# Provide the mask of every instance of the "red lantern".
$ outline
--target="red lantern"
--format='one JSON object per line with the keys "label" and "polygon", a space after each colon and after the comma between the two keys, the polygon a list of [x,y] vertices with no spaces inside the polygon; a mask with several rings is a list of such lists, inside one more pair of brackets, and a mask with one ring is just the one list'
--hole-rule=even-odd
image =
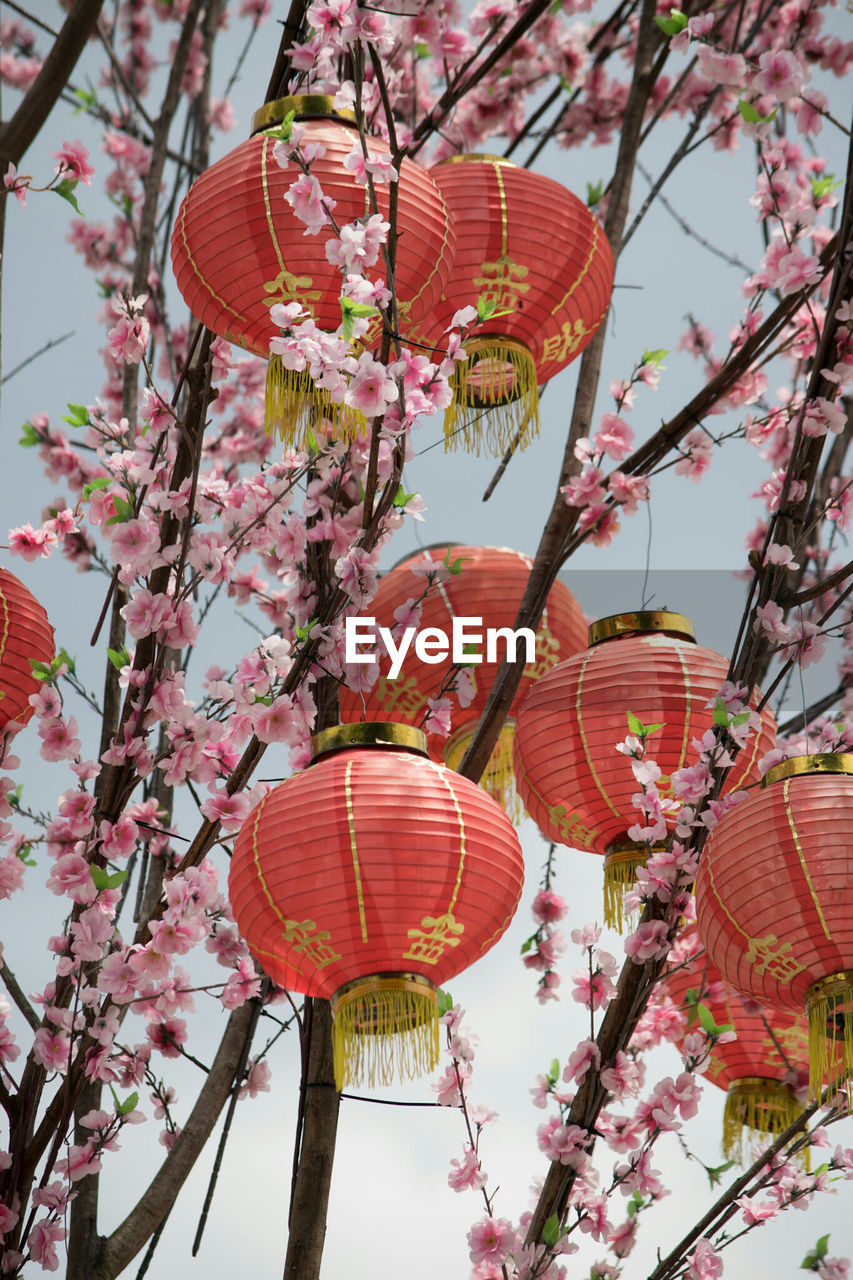
{"label": "red lantern", "polygon": [[27,699],[41,688],[41,681],[34,675],[30,660],[35,660],[49,666],[55,654],[54,634],[44,609],[23,584],[7,570],[0,568],[0,733],[9,723],[26,724],[34,712]]}
{"label": "red lantern", "polygon": [[850,1077],[853,1072],[853,776],[853,754],[825,754],[791,758],[769,770],[760,790],[752,793],[723,819],[706,844],[696,884],[697,914],[700,932],[711,959],[734,987],[760,1002],[782,1010],[809,1011],[810,1083],[813,1098],[826,1086],[832,1098],[851,1094]]}
{"label": "red lantern", "polygon": [[483,440],[492,452],[502,454],[519,433],[521,446],[538,433],[538,384],[544,384],[582,352],[604,319],[612,290],[614,268],[610,248],[598,221],[585,204],[559,183],[493,155],[456,155],[430,169],[456,226],[457,250],[453,273],[440,303],[413,334],[424,345],[442,348],[446,342],[445,331],[456,311],[473,304],[492,308],[489,317],[464,341],[469,360],[457,364],[453,401],[445,417],[446,446],[477,449]]}
{"label": "red lantern", "polygon": [[[631,799],[639,790],[629,759],[615,748],[628,732],[628,711],[646,725],[661,725],[647,740],[647,751],[663,771],[657,787],[663,797],[671,794],[670,774],[698,762],[698,752],[691,743],[713,727],[714,705],[719,690],[727,678],[728,662],[714,651],[696,645],[693,627],[685,616],[663,610],[615,615],[595,622],[589,629],[589,648],[552,669],[538,682],[519,711],[515,742],[515,776],[522,802],[546,838],[605,855],[605,920],[619,926],[622,893],[633,886],[637,866],[645,864],[646,846],[631,843],[626,832],[642,818]],[[758,778],[758,760],[775,745],[775,721],[767,707],[761,713],[761,727],[729,771],[726,790],[734,790]],[[750,705],[757,705],[758,694],[755,690]]]}
{"label": "red lantern", "polygon": [[515,830],[501,808],[471,782],[427,759],[423,733],[395,724],[343,725],[315,736],[313,764],[271,791],[252,811],[238,834],[230,867],[229,892],[236,921],[251,950],[275,982],[292,990],[332,1000],[336,1081],[339,1089],[347,1082],[389,1082],[395,1072],[415,1076],[436,1066],[439,1051],[436,988],[473,963],[500,938],[515,912],[523,881],[523,857]]}
{"label": "red lantern", "polygon": [[[335,201],[334,218],[342,226],[370,213],[366,186],[359,185],[343,161],[359,141],[352,113],[333,109],[331,97],[299,96],[268,103],[253,117],[253,136],[199,176],[182,203],[172,237],[172,263],[178,286],[194,317],[220,336],[269,359],[269,341],[281,332],[270,320],[271,305],[299,301],[321,329],[333,331],[341,324],[341,272],[325,258],[326,235],[308,235],[284,196],[299,174],[294,165],[283,171],[274,159],[275,127],[294,109],[305,130],[305,144],[322,144],[326,153],[311,163],[311,171],[319,180],[325,195]],[[437,305],[453,265],[455,236],[442,198],[431,176],[413,161],[404,159],[400,168],[396,278],[401,314],[411,324]],[[269,362],[267,380],[267,427],[289,442],[312,428],[317,413],[332,421],[339,433],[351,437],[364,428],[363,416],[331,400],[313,384],[308,371],[287,370],[276,355]],[[388,188],[377,185],[378,212],[388,218]],[[368,138],[367,149],[373,156],[387,152],[386,143]]]}
{"label": "red lantern", "polygon": [[682,963],[685,954],[694,958],[662,978],[662,991],[687,1014],[687,1032],[700,1030],[697,1004],[705,1004],[717,1027],[732,1027],[737,1039],[716,1043],[710,1052],[710,1064],[702,1076],[726,1092],[723,1126],[723,1153],[726,1159],[749,1164],[753,1145],[780,1135],[802,1113],[794,1092],[801,1078],[806,1079],[808,1064],[808,1027],[804,1015],[770,1009],[741,996],[722,976],[702,949],[695,926],[690,926],[681,933],[670,964]]}
{"label": "red lantern", "polygon": [[[454,619],[477,623],[475,630],[513,628],[533,561],[520,553],[506,549],[442,543],[406,558],[382,578],[369,612],[380,626],[395,627],[395,611],[424,595],[418,629],[435,628],[450,633]],[[586,637],[586,624],[579,604],[559,580],[552,586],[535,640],[535,654],[526,669],[481,783],[514,816],[521,817],[512,777],[512,744],[515,713],[536,680],[557,662],[580,650]],[[343,720],[392,718],[419,726],[427,714],[427,700],[436,696],[454,669],[452,651],[438,662],[424,663],[410,647],[396,680],[389,677],[390,660],[380,647],[380,677],[369,690],[340,689],[340,713]],[[446,740],[430,734],[430,755],[456,769],[463,757],[485,705],[505,649],[501,643],[490,662],[486,645],[480,646],[484,661],[469,668],[476,689],[469,706],[453,706],[453,734]],[[430,564],[445,579],[430,587],[426,571]],[[447,573],[450,563],[458,572]]]}

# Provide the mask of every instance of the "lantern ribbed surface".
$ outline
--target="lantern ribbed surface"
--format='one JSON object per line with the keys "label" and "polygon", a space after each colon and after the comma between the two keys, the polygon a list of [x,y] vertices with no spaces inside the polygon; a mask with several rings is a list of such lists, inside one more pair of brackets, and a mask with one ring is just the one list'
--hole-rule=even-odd
{"label": "lantern ribbed surface", "polygon": [[752,1145],[781,1134],[801,1113],[793,1088],[808,1072],[808,1024],[805,1014],[771,1009],[744,998],[727,982],[705,953],[699,953],[687,967],[665,975],[660,987],[688,1016],[687,1033],[701,1030],[696,1012],[687,999],[690,990],[708,1007],[717,1026],[730,1025],[738,1038],[714,1045],[704,1077],[726,1092],[724,1117],[723,1152],[726,1158],[745,1164],[751,1160]]}
{"label": "lantern ribbed surface", "polygon": [[482,299],[494,304],[495,315],[473,329],[464,341],[469,360],[456,368],[454,401],[444,419],[447,447],[477,448],[483,440],[491,452],[502,453],[519,431],[522,446],[538,432],[538,386],[546,382],[582,352],[605,317],[612,289],[614,263],[604,232],[587,206],[559,183],[498,157],[475,154],[455,156],[430,169],[456,226],[457,246],[454,270],[440,303],[413,335],[427,345],[441,347],[446,343],[445,330],[455,312]]}
{"label": "lantern ribbed surface", "polygon": [[[462,560],[461,572],[432,587],[423,601],[419,628],[436,627],[450,635],[454,618],[472,618],[478,621],[476,629],[513,627],[532,563],[529,557],[504,548],[443,544],[409,557],[382,577],[366,615],[375,617],[377,626],[395,627],[394,612],[410,599],[419,599],[427,587],[427,577],[411,568],[429,560],[439,567],[448,556],[451,563]],[[551,588],[535,640],[535,661],[527,665],[482,784],[512,812],[515,798],[512,776],[512,718],[537,679],[556,663],[584,647],[587,627],[579,603],[559,580]],[[344,720],[393,718],[418,725],[427,713],[427,699],[436,697],[453,664],[451,654],[434,666],[422,663],[411,646],[396,680],[389,679],[390,659],[377,639],[380,678],[365,694],[343,687],[340,691],[340,713]],[[500,663],[486,661],[470,667],[477,690],[467,708],[453,703],[451,737],[447,740],[431,734],[428,740],[431,756],[457,767],[485,706]],[[497,651],[499,661],[506,651],[502,642]],[[484,643],[479,650],[486,656]]]}
{"label": "lantern ribbed surface", "polygon": [[[299,302],[321,329],[334,332],[341,323],[341,272],[326,259],[325,247],[333,228],[311,236],[284,197],[301,172],[294,162],[282,170],[274,158],[275,135],[260,131],[202,173],[193,184],[181,205],[172,237],[172,264],[178,286],[193,316],[218,335],[268,359],[270,340],[281,332],[269,317],[272,304]],[[440,192],[427,171],[405,158],[399,170],[396,278],[401,320],[407,327],[434,309],[447,283],[455,255],[455,233]],[[292,101],[305,134],[304,144],[321,144],[326,154],[311,162],[311,172],[319,181],[325,196],[337,202],[332,214],[339,226],[370,215],[369,195],[343,161],[360,139],[356,128],[343,120],[299,114],[302,103],[310,107],[323,99],[282,99],[280,117]],[[341,435],[358,435],[365,426],[363,416],[334,403],[314,386],[307,372],[288,370],[276,356],[270,362],[267,386],[267,422],[287,440],[298,439],[316,413],[330,418]],[[376,183],[378,212],[388,220],[389,185]],[[367,138],[370,155],[387,154],[386,142]],[[386,276],[381,259],[370,273],[372,279]]]}
{"label": "lantern ribbed surface", "polygon": [[26,724],[34,712],[27,699],[41,688],[41,682],[33,674],[30,658],[49,666],[55,654],[54,634],[45,610],[18,578],[5,569],[0,569],[0,732],[10,722]]}
{"label": "lantern ribbed surface", "polygon": [[[629,733],[627,714],[630,710],[645,725],[664,725],[646,739],[646,754],[660,766],[663,775],[657,784],[660,794],[668,796],[672,772],[698,763],[699,753],[691,743],[713,727],[713,704],[727,676],[728,663],[722,656],[670,630],[657,630],[657,622],[681,615],[652,614],[614,615],[635,620],[643,630],[612,634],[546,673],[530,693],[518,713],[515,740],[515,771],[517,787],[527,810],[547,838],[578,848],[606,853],[610,845],[625,841],[627,830],[643,818],[631,799],[639,790],[629,759],[615,748]],[[758,779],[758,760],[775,745],[775,721],[767,707],[761,713],[761,729],[737,756],[727,778],[727,792]],[[613,631],[601,622],[590,628],[595,634]],[[757,706],[757,690],[750,701]]]}
{"label": "lantern ribbed surface", "polygon": [[[711,959],[735,988],[772,1007],[800,1012],[807,1007],[810,1019],[811,1088],[814,1097],[825,1085],[833,1096],[850,1090],[850,1074],[853,1070],[853,776],[853,755],[798,757],[770,770],[762,790],[754,792],[726,816],[712,834],[703,853],[696,884],[697,915],[700,932]],[[821,771],[796,773],[796,768],[811,768]]]}
{"label": "lantern ribbed surface", "polygon": [[[238,834],[230,869],[229,892],[235,919],[250,949],[274,981],[290,990],[334,1001],[337,1083],[379,1079],[387,1083],[395,1072],[417,1074],[434,1066],[438,1058],[438,1026],[434,989],[473,963],[499,939],[515,912],[523,881],[523,859],[514,828],[500,807],[472,783],[418,753],[384,744],[340,748],[316,760],[310,767],[273,789],[252,811]],[[353,998],[351,983],[364,980]]]}

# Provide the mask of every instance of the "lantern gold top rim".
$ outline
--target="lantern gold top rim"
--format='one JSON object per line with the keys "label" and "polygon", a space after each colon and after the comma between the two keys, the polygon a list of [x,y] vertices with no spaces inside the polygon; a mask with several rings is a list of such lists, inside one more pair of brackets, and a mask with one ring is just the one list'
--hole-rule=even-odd
{"label": "lantern gold top rim", "polygon": [[690,620],[683,614],[666,610],[619,613],[605,617],[590,624],[587,644],[591,647],[617,637],[639,633],[666,633],[696,643],[695,631]]}
{"label": "lantern gold top rim", "polygon": [[428,553],[437,551],[442,549],[453,552],[462,547],[469,547],[478,551],[486,551],[499,552],[514,555],[523,560],[531,559],[526,553],[520,552],[513,548],[488,544],[472,544],[462,541],[446,540],[433,543],[419,547],[414,551],[407,552],[391,566],[390,572],[411,562],[418,560]]}
{"label": "lantern gold top rim", "polygon": [[321,731],[311,737],[312,764],[323,754],[355,747],[373,747],[392,746],[428,756],[425,733],[413,726],[395,722],[356,722],[334,726]]}
{"label": "lantern gold top rim", "polygon": [[436,168],[444,164],[470,162],[485,161],[498,164],[502,166],[518,168],[517,164],[505,157],[492,153],[460,153],[445,158],[432,167]]}
{"label": "lantern gold top rim", "polygon": [[253,114],[251,130],[252,135],[281,123],[290,111],[294,111],[296,118],[329,118],[348,123],[355,123],[355,114],[351,110],[335,107],[333,97],[328,95],[312,94],[286,96],[266,103]]}
{"label": "lantern gold top rim", "polygon": [[765,1077],[752,1076],[733,1079],[727,1089],[730,1094],[737,1090],[741,1095],[764,1094],[778,1090],[788,1095],[793,1095],[793,1087],[771,1076]]}
{"label": "lantern gold top rim", "polygon": [[846,994],[847,990],[853,985],[853,971],[848,970],[829,974],[817,980],[809,986],[805,997],[807,1009],[822,998],[838,994]]}
{"label": "lantern gold top rim", "polygon": [[426,976],[409,971],[384,971],[352,979],[336,990],[332,997],[332,1003],[335,1007],[348,996],[361,993],[367,994],[389,982],[399,983],[405,985],[411,984],[423,989],[425,993],[435,992],[435,984]]}
{"label": "lantern gold top rim", "polygon": [[783,779],[804,775],[827,774],[853,774],[853,753],[821,753],[796,756],[780,762],[769,769],[762,780],[762,787],[767,787]]}

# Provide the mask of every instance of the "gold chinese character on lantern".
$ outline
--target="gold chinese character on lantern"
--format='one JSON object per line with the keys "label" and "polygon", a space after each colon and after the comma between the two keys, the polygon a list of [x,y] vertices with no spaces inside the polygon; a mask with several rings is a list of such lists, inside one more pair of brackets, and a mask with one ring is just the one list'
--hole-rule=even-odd
{"label": "gold chinese character on lantern", "polygon": [[315,921],[311,920],[302,921],[286,920],[284,938],[286,942],[293,944],[294,950],[312,963],[317,969],[321,969],[335,960],[340,959],[340,955],[327,944],[330,937],[329,931],[319,931]]}
{"label": "gold chinese character on lantern", "polygon": [[779,943],[776,934],[768,934],[761,938],[749,939],[746,958],[749,963],[755,966],[757,974],[768,973],[782,983],[787,984],[798,974],[804,971],[806,966],[798,963],[792,953],[792,946],[791,942]]}
{"label": "gold chinese character on lantern", "polygon": [[564,321],[560,332],[547,338],[543,345],[543,362],[549,362],[553,361],[564,362],[573,354],[590,331],[580,318],[573,321]]}
{"label": "gold chinese character on lantern", "polygon": [[481,274],[473,279],[474,286],[480,290],[480,300],[494,303],[494,311],[516,311],[519,296],[528,292],[530,285],[524,282],[529,272],[529,268],[516,263],[506,254],[502,254],[497,261],[481,263]]}
{"label": "gold chinese character on lantern", "polygon": [[538,679],[547,671],[559,661],[560,647],[559,642],[547,628],[543,627],[536,635],[536,656],[533,662],[529,663],[524,669],[523,676],[527,678]]}
{"label": "gold chinese character on lantern", "polygon": [[575,811],[569,813],[565,805],[560,804],[548,808],[548,816],[551,823],[556,826],[559,831],[562,842],[572,847],[586,849],[591,849],[598,833],[597,829],[591,829],[584,822],[580,814]]}
{"label": "gold chinese character on lantern", "polygon": [[419,690],[416,678],[412,676],[401,679],[392,680],[384,676],[379,679],[377,690],[377,699],[388,713],[396,713],[392,718],[400,717],[405,720],[412,718],[426,706],[428,699],[426,694]]}
{"label": "gold chinese character on lantern", "polygon": [[430,964],[436,964],[441,958],[448,947],[456,947],[459,943],[459,937],[464,931],[464,925],[456,921],[450,912],[439,917],[425,916],[421,921],[421,928],[407,930],[407,936],[411,939],[409,949],[402,954],[404,959],[418,960]]}

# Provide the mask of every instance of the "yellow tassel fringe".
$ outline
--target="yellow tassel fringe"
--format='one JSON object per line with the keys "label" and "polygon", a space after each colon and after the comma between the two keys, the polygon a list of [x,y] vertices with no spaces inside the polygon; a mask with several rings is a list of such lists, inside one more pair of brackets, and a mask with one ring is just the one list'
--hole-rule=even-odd
{"label": "yellow tassel fringe", "polygon": [[850,1105],[853,1100],[851,1081],[853,1074],[853,972],[843,972],[831,975],[813,984],[806,995],[809,1026],[810,1099],[819,1100],[825,1088],[828,1092],[828,1103],[835,1105],[843,1101]]}
{"label": "yellow tassel fringe", "polygon": [[307,370],[297,371],[285,368],[276,354],[268,360],[265,396],[265,424],[267,434],[279,437],[285,446],[300,448],[317,447],[314,432],[324,421],[330,425],[336,438],[348,442],[364,436],[367,431],[367,422],[363,414],[347,405],[333,403],[326,391],[317,387]]}
{"label": "yellow tassel fringe", "polygon": [[[790,1087],[773,1079],[752,1077],[734,1081],[727,1091],[723,1122],[723,1153],[726,1159],[745,1167],[752,1162],[752,1149],[756,1143],[765,1143],[785,1131],[802,1113]],[[807,1162],[808,1148],[802,1154]]]}
{"label": "yellow tassel fringe", "polygon": [[[524,807],[516,788],[513,770],[514,721],[508,721],[504,725],[487,764],[479,785],[502,806],[514,824],[518,825],[525,815]],[[450,738],[444,749],[445,761],[450,768],[457,770],[473,735],[473,730],[465,730]]]}
{"label": "yellow tassel fringe", "polygon": [[520,435],[517,448],[523,449],[539,433],[538,385],[536,368],[532,355],[523,344],[514,340],[496,336],[465,340],[467,360],[457,362],[451,380],[453,399],[445,414],[445,450],[452,451],[460,448],[480,454],[482,448],[494,456],[502,456]]}
{"label": "yellow tassel fringe", "polygon": [[333,1050],[336,1087],[340,1091],[347,1085],[389,1085],[395,1079],[413,1079],[435,1069],[439,1060],[439,1025],[436,992],[429,980],[415,975],[389,974],[359,979],[342,988],[333,998]]}
{"label": "yellow tassel fringe", "polygon": [[605,924],[621,933],[625,933],[626,925],[631,932],[636,926],[637,913],[625,913],[623,905],[624,894],[634,887],[637,869],[645,866],[647,861],[647,849],[646,845],[629,842],[621,842],[609,846],[605,855],[604,874],[604,899],[603,912]]}

